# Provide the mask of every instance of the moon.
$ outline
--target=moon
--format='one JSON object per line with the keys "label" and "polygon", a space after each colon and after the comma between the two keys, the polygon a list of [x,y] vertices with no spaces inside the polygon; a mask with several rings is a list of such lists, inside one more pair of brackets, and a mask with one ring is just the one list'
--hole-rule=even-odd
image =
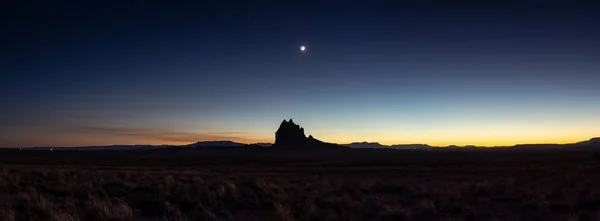
{"label": "moon", "polygon": [[300,45],[300,50],[303,52],[307,51],[306,50],[306,48],[303,44],[301,47]]}

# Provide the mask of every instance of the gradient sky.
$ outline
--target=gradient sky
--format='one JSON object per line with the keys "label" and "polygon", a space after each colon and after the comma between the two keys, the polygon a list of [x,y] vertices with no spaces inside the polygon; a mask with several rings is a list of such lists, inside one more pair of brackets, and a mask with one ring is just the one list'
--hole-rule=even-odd
{"label": "gradient sky", "polygon": [[[0,7],[2,33],[0,65],[0,147],[19,146],[64,146],[122,144],[183,144],[206,140],[230,140],[242,142],[273,142],[275,131],[284,118],[292,118],[318,139],[331,142],[377,141],[384,144],[423,143],[434,145],[506,145],[520,143],[564,143],[585,140],[600,135],[600,20],[599,7],[592,2],[547,3],[539,1],[474,1],[470,4],[414,3],[419,1],[320,1],[198,1],[188,4],[151,3],[144,1],[85,1],[59,4],[53,1],[9,1]],[[300,53],[300,45],[307,45],[308,52]]]}

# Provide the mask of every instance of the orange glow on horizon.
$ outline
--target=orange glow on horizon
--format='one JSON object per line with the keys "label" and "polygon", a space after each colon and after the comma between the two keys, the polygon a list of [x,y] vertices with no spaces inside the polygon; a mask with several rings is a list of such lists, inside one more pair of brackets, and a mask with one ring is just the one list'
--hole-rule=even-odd
{"label": "orange glow on horizon", "polygon": [[[53,142],[49,140],[38,140],[33,142],[21,141],[6,143],[2,143],[0,147],[19,147],[42,146],[54,147],[63,146],[69,147],[73,146],[98,146],[121,145],[185,145],[197,142],[210,141],[222,141],[222,139],[211,139],[191,141],[187,142],[183,141],[176,142],[167,140],[163,141],[150,139],[146,140],[124,140],[118,139],[113,141],[111,140],[105,140],[101,141],[90,139],[92,140],[79,139],[81,140],[63,141],[57,141]],[[490,141],[456,142],[420,142],[416,141],[412,142],[408,141],[403,142],[385,141],[381,142],[376,140],[351,140],[320,139],[325,142],[341,144],[346,144],[354,142],[376,142],[382,145],[422,144],[426,144],[432,146],[436,146],[443,147],[452,145],[461,146],[471,145],[485,147],[489,147],[512,146],[520,144],[570,144],[588,140],[594,137],[583,137],[579,138],[554,140],[540,140],[542,139],[520,140]],[[274,139],[233,139],[228,141],[230,141],[248,144],[261,143],[274,143]]]}
{"label": "orange glow on horizon", "polygon": [[[352,131],[310,130],[306,134],[312,134],[315,138],[325,142],[343,144],[355,142],[377,142],[383,145],[406,144],[426,144],[432,146],[447,146],[451,145],[464,146],[469,145],[490,147],[499,146],[511,146],[519,144],[567,144],[585,141],[600,135],[596,132],[600,130],[591,124],[588,126],[575,129],[567,127],[556,130],[540,128],[524,128],[514,127],[520,130],[509,128],[479,129],[462,128],[444,129],[422,129],[416,128],[410,131],[396,130],[389,128],[384,131],[377,131],[366,128]],[[119,145],[184,145],[204,141],[230,141],[248,144],[259,143],[274,143],[274,132],[267,130],[252,133],[204,132],[175,132],[167,130],[161,130],[130,128],[92,128],[85,131],[53,131],[53,133],[41,133],[37,136],[17,133],[9,139],[1,140],[0,147],[20,147],[43,146],[49,147],[66,146],[96,146]]]}

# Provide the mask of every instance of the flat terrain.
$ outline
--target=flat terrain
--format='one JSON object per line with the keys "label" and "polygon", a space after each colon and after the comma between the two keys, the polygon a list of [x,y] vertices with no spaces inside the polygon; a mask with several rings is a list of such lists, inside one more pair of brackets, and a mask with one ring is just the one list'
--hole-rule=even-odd
{"label": "flat terrain", "polygon": [[600,159],[589,151],[516,152],[506,151],[433,151],[428,152],[381,150],[292,151],[235,148],[237,149],[115,151],[0,151],[0,220],[54,220],[58,221],[93,220],[236,220],[243,221],[276,220],[600,220]]}

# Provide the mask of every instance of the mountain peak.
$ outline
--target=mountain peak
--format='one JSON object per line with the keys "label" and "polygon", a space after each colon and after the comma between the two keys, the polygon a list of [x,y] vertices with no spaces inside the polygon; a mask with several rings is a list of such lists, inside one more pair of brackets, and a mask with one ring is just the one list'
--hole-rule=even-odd
{"label": "mountain peak", "polygon": [[275,134],[276,137],[274,146],[281,147],[291,147],[314,148],[316,147],[321,148],[338,148],[343,146],[323,142],[316,139],[311,135],[308,137],[305,136],[304,128],[294,123],[291,117],[289,121],[284,120]]}
{"label": "mountain peak", "polygon": [[285,145],[298,144],[303,143],[305,139],[307,139],[304,133],[304,129],[298,125],[295,124],[291,118],[289,121],[284,120],[277,131],[276,132],[276,136],[275,145]]}

